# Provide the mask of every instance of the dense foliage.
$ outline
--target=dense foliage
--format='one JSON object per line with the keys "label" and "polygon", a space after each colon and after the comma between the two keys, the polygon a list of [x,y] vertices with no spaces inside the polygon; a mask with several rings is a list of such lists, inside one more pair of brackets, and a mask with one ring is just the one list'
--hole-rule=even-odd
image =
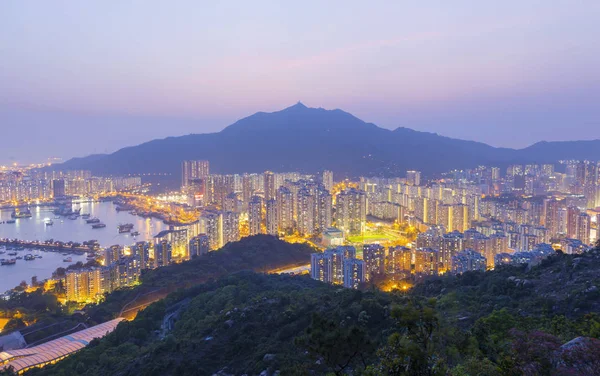
{"label": "dense foliage", "polygon": [[[78,374],[95,375],[118,374],[126,375],[211,374],[221,370],[225,373],[240,374],[245,372],[257,374],[266,369],[279,370],[285,375],[306,374],[310,368],[324,372],[331,368],[335,370],[363,366],[374,359],[375,345],[385,339],[392,324],[388,309],[398,297],[378,292],[363,292],[326,285],[306,278],[272,275],[261,275],[245,272],[175,293],[141,313],[134,321],[122,324],[104,340],[97,341],[84,351],[58,364],[32,373],[44,375],[69,375]],[[165,318],[172,314],[179,315],[172,331],[164,330]],[[314,363],[321,353],[327,354],[321,364]]]}
{"label": "dense foliage", "polygon": [[555,255],[536,267],[503,267],[491,272],[475,273],[431,279],[418,285],[410,293],[349,290],[312,281],[308,278],[241,272],[176,291],[139,314],[135,320],[120,324],[116,331],[77,354],[54,366],[30,372],[35,375],[243,375],[326,375],[480,375],[600,375],[600,340],[600,316],[596,313],[600,298],[597,289],[600,267],[600,248],[581,255]]}
{"label": "dense foliage", "polygon": [[291,267],[308,264],[310,260],[310,254],[315,250],[305,244],[291,244],[268,235],[255,235],[226,245],[218,250],[182,263],[147,271],[141,276],[141,285],[128,289],[121,289],[107,296],[105,301],[98,305],[90,306],[86,308],[92,322],[100,323],[116,317],[125,305],[141,296],[148,294],[164,294],[206,282],[233,273],[245,270],[264,272],[285,267]]}

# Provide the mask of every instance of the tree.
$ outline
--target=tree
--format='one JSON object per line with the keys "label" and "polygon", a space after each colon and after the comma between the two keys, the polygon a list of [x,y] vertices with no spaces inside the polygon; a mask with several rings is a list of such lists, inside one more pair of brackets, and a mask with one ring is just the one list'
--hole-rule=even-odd
{"label": "tree", "polygon": [[373,375],[382,374],[393,376],[409,375],[414,376],[426,376],[441,375],[445,373],[440,359],[435,353],[435,334],[439,326],[439,320],[435,309],[436,303],[435,299],[431,299],[424,302],[412,301],[404,306],[393,306],[391,314],[396,321],[398,331],[389,337],[386,345],[378,350],[379,363],[368,370]]}
{"label": "tree", "polygon": [[346,369],[359,359],[366,368],[365,355],[372,345],[364,330],[354,325],[347,328],[343,327],[332,320],[327,319],[316,313],[312,315],[312,322],[310,326],[306,331],[305,335],[296,339],[296,344],[306,349],[311,354],[321,359],[329,369],[333,370],[336,375],[341,375],[345,369]]}

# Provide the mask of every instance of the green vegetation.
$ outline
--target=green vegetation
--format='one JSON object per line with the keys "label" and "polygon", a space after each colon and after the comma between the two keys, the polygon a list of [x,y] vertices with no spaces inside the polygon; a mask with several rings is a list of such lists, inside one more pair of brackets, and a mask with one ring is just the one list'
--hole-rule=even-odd
{"label": "green vegetation", "polygon": [[[269,375],[453,375],[600,375],[600,341],[593,339],[600,336],[600,295],[596,286],[600,283],[600,248],[582,255],[565,255],[558,253],[536,267],[503,267],[491,272],[434,278],[419,284],[409,293],[350,290],[313,281],[308,278],[238,272],[173,292],[165,299],[151,305],[133,321],[123,323],[104,339],[95,341],[86,349],[53,366],[29,372],[33,375],[258,375],[263,373]],[[164,285],[169,274],[150,278],[156,286]],[[259,238],[252,252],[259,252]]]}
{"label": "green vegetation", "polygon": [[247,237],[237,242],[229,243],[219,250],[193,259],[187,262],[182,263],[147,271],[141,275],[141,285],[128,289],[119,290],[107,296],[104,302],[86,307],[86,311],[90,317],[92,322],[100,323],[116,317],[125,305],[142,295],[155,293],[162,295],[216,279],[229,274],[245,270],[250,270],[258,272],[268,272],[275,269],[304,265],[310,262],[310,254],[316,251],[307,244],[291,244],[268,235],[257,235],[251,237]]}

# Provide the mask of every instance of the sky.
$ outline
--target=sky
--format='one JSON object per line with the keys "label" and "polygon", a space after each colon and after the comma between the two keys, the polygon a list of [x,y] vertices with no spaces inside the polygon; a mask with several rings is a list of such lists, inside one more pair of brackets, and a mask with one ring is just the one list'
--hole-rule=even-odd
{"label": "sky", "polygon": [[36,163],[52,156],[63,158],[109,152],[157,138],[218,131],[241,118],[259,111],[276,111],[301,101],[309,107],[339,108],[384,128],[406,127],[499,146],[521,148],[541,140],[600,139],[600,0],[408,1],[199,1],[195,0],[161,1],[37,1],[5,0],[0,3],[0,141],[0,162]]}

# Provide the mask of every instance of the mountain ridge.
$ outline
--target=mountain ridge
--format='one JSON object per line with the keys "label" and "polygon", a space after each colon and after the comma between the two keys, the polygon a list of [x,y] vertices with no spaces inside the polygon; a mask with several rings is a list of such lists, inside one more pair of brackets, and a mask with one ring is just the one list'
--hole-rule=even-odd
{"label": "mountain ridge", "polygon": [[549,163],[564,159],[583,159],[600,160],[600,140],[548,142],[541,141],[522,149],[498,148],[476,141],[456,139],[429,132],[423,132],[404,127],[398,127],[392,130],[379,127],[375,124],[366,122],[340,109],[328,110],[321,108],[310,108],[299,102],[294,105],[275,112],[258,112],[235,122],[219,132],[187,135],[153,140],[138,145],[125,147],[109,155],[74,158],[54,167],[61,169],[88,169],[98,175],[109,175],[171,172],[174,181],[179,181],[181,161],[189,159],[207,159],[211,161],[211,172],[225,174],[271,170],[277,172],[293,170],[308,173],[314,173],[327,169],[332,170],[340,177],[375,176],[402,176],[407,169],[421,170],[426,176],[454,169],[472,168],[481,165],[494,165],[502,167],[512,163]]}

